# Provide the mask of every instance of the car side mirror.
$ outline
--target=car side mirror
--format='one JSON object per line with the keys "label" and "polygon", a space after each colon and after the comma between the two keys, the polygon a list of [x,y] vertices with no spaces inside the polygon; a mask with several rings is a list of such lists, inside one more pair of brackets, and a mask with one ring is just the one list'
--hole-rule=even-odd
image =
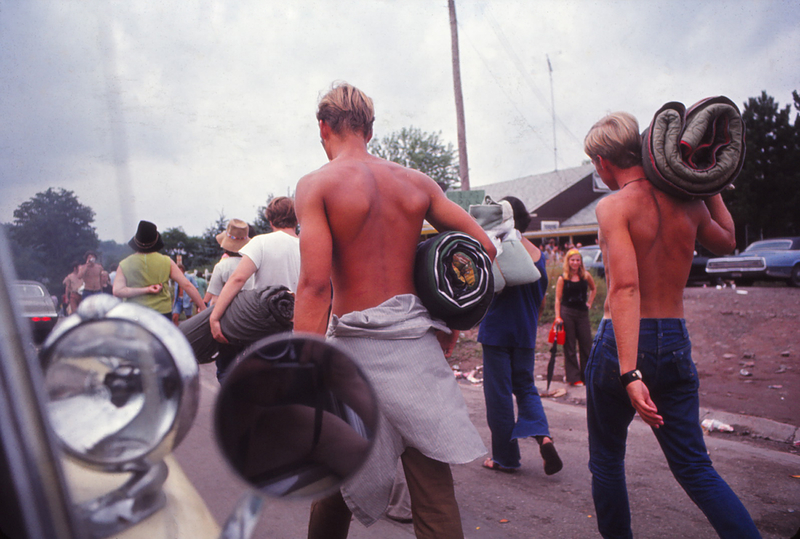
{"label": "car side mirror", "polygon": [[217,399],[215,414],[215,432],[221,451],[237,474],[259,493],[270,496],[318,498],[332,493],[357,472],[368,456],[376,432],[378,417],[375,396],[367,380],[349,356],[342,350],[313,335],[283,334],[258,341],[240,354],[225,379]]}

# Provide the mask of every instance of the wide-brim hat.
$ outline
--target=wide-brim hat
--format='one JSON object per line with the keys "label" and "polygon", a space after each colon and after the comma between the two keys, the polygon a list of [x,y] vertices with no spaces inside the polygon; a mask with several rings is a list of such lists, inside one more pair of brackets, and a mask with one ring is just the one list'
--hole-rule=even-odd
{"label": "wide-brim hat", "polygon": [[155,224],[147,221],[143,220],[139,222],[137,231],[134,237],[127,243],[134,251],[145,253],[156,252],[162,249],[164,244]]}
{"label": "wide-brim hat", "polygon": [[238,219],[231,219],[228,223],[226,231],[222,232],[216,236],[216,240],[224,250],[232,252],[237,252],[245,245],[249,242],[249,226],[245,221]]}

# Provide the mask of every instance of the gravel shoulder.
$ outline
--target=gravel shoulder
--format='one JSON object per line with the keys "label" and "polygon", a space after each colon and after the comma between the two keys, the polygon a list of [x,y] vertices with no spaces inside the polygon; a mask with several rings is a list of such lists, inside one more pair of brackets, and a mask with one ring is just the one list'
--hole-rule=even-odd
{"label": "gravel shoulder", "polygon": [[[684,293],[685,316],[693,345],[693,355],[700,379],[700,401],[703,408],[767,419],[800,427],[800,303],[800,288],[778,287],[721,288],[707,287],[687,288]],[[449,362],[465,374],[472,372],[480,379],[482,361],[480,345],[475,341],[477,329],[463,333]],[[537,334],[537,355],[535,370],[538,379],[544,376],[550,355],[547,337],[549,326],[539,326]],[[564,377],[563,356],[559,346],[554,379],[560,382]],[[577,404],[585,404],[571,390],[562,401]]]}

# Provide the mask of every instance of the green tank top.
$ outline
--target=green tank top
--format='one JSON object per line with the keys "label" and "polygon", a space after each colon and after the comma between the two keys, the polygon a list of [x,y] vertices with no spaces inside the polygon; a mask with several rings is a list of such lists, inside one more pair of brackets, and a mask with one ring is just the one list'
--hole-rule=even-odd
{"label": "green tank top", "polygon": [[154,253],[134,253],[120,262],[120,267],[123,273],[128,287],[137,288],[158,284],[162,284],[162,290],[157,294],[145,294],[131,298],[127,300],[155,310],[160,313],[167,314],[172,311],[172,289],[169,282],[171,263],[171,259],[167,256],[156,252]]}

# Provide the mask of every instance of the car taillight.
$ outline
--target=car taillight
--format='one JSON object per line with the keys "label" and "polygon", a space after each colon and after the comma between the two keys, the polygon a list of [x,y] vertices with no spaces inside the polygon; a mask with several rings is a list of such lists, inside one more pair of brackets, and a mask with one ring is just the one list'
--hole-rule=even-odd
{"label": "car taillight", "polygon": [[51,320],[51,317],[33,317],[30,319],[34,322],[46,322]]}

